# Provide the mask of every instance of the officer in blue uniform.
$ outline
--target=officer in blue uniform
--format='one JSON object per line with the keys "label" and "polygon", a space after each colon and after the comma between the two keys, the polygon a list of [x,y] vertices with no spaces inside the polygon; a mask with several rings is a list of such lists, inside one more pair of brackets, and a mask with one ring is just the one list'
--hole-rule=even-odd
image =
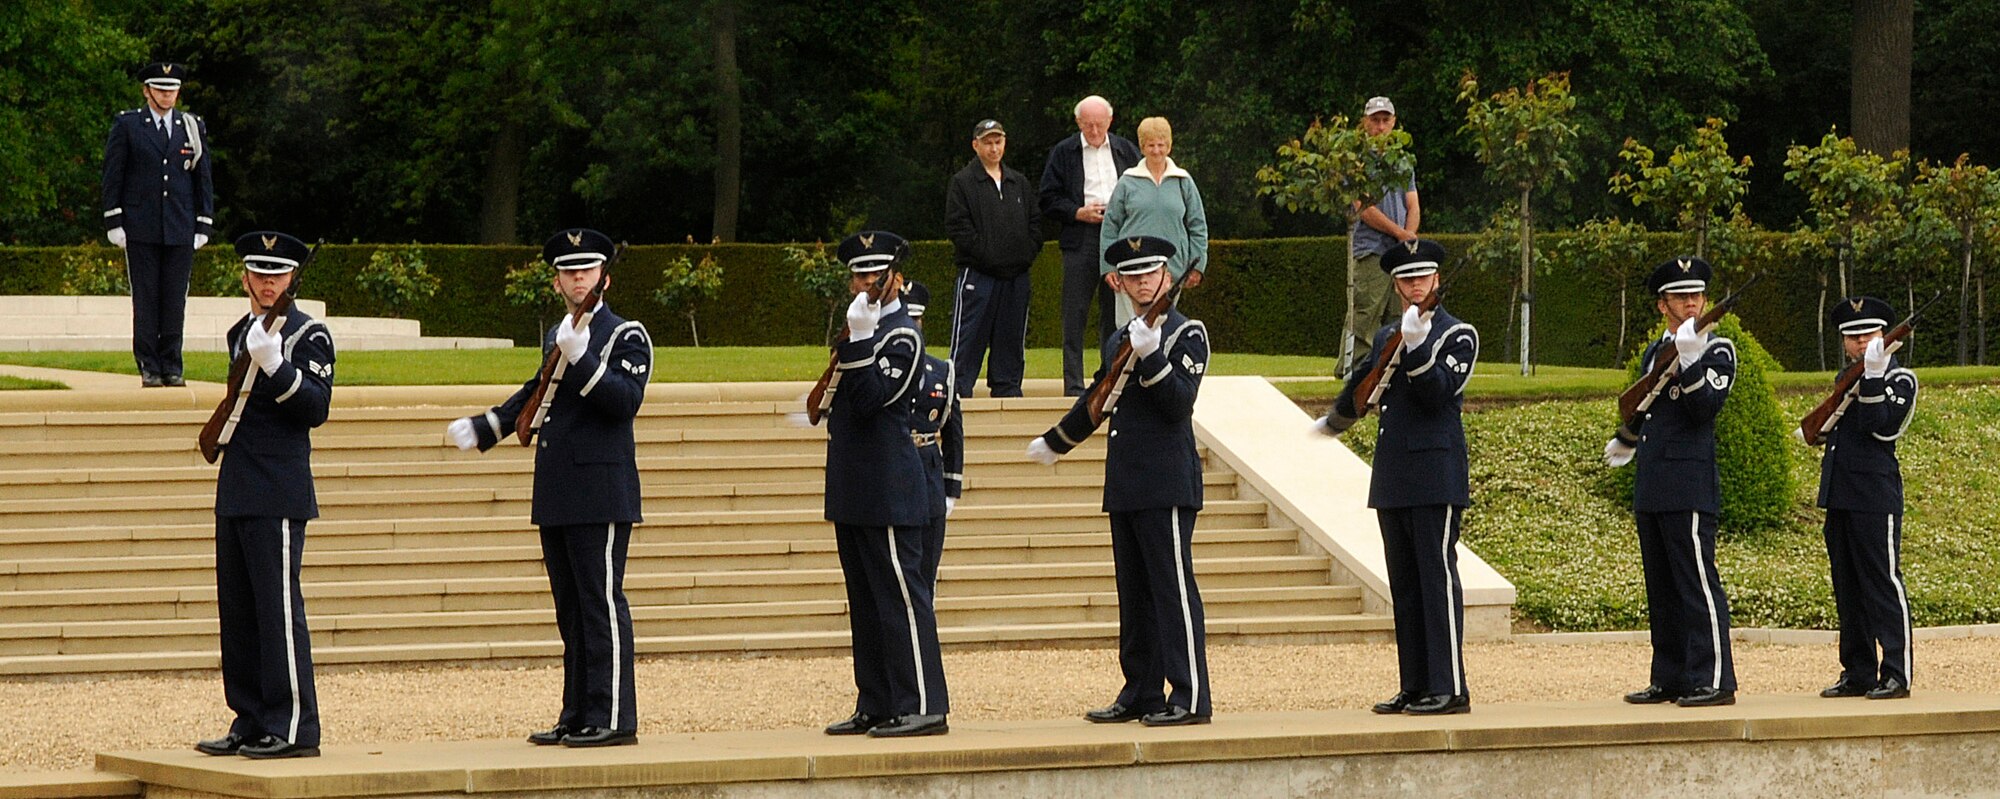
{"label": "officer in blue uniform", "polygon": [[[850,289],[855,295],[847,310],[848,335],[838,346],[838,365],[827,419],[829,436],[825,482],[825,518],[834,523],[837,547],[847,587],[857,699],[855,714],[824,729],[827,734],[899,737],[948,733],[948,694],[939,653],[931,580],[925,573],[932,514],[923,456],[912,442],[912,408],[922,384],[923,339],[899,295],[903,280],[895,267],[909,257],[908,244],[888,231],[864,231],[844,239],[836,254],[850,268]],[[886,280],[880,304],[871,301],[867,290]]]}
{"label": "officer in blue uniform", "polygon": [[[1470,712],[1462,654],[1464,604],[1456,554],[1463,512],[1469,504],[1469,465],[1461,414],[1464,388],[1478,356],[1478,332],[1440,307],[1422,314],[1417,305],[1438,289],[1438,269],[1447,252],[1437,242],[1419,239],[1392,245],[1379,260],[1406,304],[1401,321],[1378,329],[1370,353],[1357,363],[1331,413],[1316,423],[1316,430],[1334,436],[1352,426],[1368,398],[1355,396],[1359,383],[1383,357],[1397,359],[1378,401],[1379,420],[1368,505],[1377,510],[1393,603],[1401,688],[1395,696],[1373,707],[1374,713],[1445,714]],[[1399,354],[1386,352],[1391,334],[1400,331]]]}
{"label": "officer in blue uniform", "polygon": [[234,248],[244,262],[243,284],[254,309],[226,334],[232,358],[250,357],[249,385],[239,420],[224,444],[217,481],[217,593],[222,673],[227,704],[236,715],[226,736],[196,743],[197,750],[210,755],[239,754],[256,759],[318,756],[320,733],[309,633],[299,580],[307,521],[318,516],[310,458],[310,431],[327,420],[333,381],[334,345],[326,326],[293,306],[276,331],[267,331],[263,313],[286,291],[310,251],[300,240],[282,233],[259,231],[238,238]]}
{"label": "officer in blue uniform", "polygon": [[[1209,723],[1212,711],[1206,655],[1203,607],[1193,571],[1191,541],[1203,500],[1202,471],[1191,420],[1201,380],[1208,363],[1210,344],[1203,324],[1171,309],[1151,327],[1140,316],[1105,340],[1102,368],[1093,382],[1122,379],[1107,371],[1122,343],[1129,338],[1135,359],[1110,415],[1103,508],[1109,514],[1120,616],[1120,665],[1126,682],[1113,704],[1084,714],[1093,723],[1116,723],[1138,719],[1150,727]],[[1114,286],[1142,310],[1172,286],[1164,267],[1176,250],[1170,241],[1143,236],[1117,240],[1102,256],[1115,269]],[[1051,465],[1095,432],[1088,413],[1089,390],[1052,430],[1028,442],[1029,459]]]}
{"label": "officer in blue uniform", "polygon": [[[935,597],[938,568],[943,551],[947,520],[962,493],[963,475],[963,425],[953,362],[925,353],[921,372],[911,411],[912,441],[922,457],[926,481],[930,521],[925,536],[924,579]],[[921,332],[924,314],[930,299],[930,292],[924,284],[912,281],[903,289],[903,301],[906,311]]]}
{"label": "officer in blue uniform", "polygon": [[1915,373],[1899,365],[1882,337],[1894,312],[1886,301],[1870,297],[1851,297],[1835,305],[1830,316],[1842,334],[1845,355],[1862,363],[1863,371],[1850,402],[1824,437],[1818,506],[1826,510],[1824,533],[1839,621],[1839,657],[1843,670],[1837,682],[1820,692],[1823,697],[1905,698],[1909,695],[1911,675],[1911,615],[1900,563],[1900,544],[1903,534],[1903,491],[1896,445],[1912,418],[1919,387]]}
{"label": "officer in blue uniform", "polygon": [[185,307],[194,250],[204,247],[213,233],[214,202],[205,123],[196,116],[175,109],[187,70],[182,64],[152,63],[140,71],[147,105],[121,113],[115,120],[106,142],[102,188],[103,222],[109,242],[125,249],[133,303],[133,352],[144,387],[184,385],[182,353]]}
{"label": "officer in blue uniform", "polygon": [[1640,362],[1650,366],[1660,357],[1676,358],[1677,372],[1634,426],[1635,441],[1616,437],[1606,444],[1605,461],[1615,467],[1636,461],[1634,507],[1648,599],[1653,654],[1650,686],[1623,698],[1633,704],[1676,703],[1684,707],[1734,704],[1737,685],[1731,652],[1728,601],[1715,566],[1716,523],[1720,508],[1720,480],[1716,460],[1715,422],[1734,380],[1737,359],[1732,341],[1697,330],[1713,268],[1699,257],[1675,257],[1657,266],[1647,283],[1666,322],[1667,333],[1647,346]]}
{"label": "officer in blue uniform", "polygon": [[[553,284],[570,311],[544,336],[543,355],[559,350],[563,374],[547,391],[553,395],[537,435],[531,522],[537,524],[564,651],[563,708],[553,727],[528,735],[531,744],[579,747],[636,744],[637,723],[632,618],[622,586],[633,524],[643,520],[632,422],[644,400],[654,349],[643,323],[619,318],[601,298],[592,303],[591,294],[616,247],[606,235],[591,229],[562,230],[546,242],[541,257],[557,269]],[[539,384],[539,372],[506,401],[482,414],[453,421],[447,428],[447,438],[461,449],[486,451],[514,433],[516,420]]]}

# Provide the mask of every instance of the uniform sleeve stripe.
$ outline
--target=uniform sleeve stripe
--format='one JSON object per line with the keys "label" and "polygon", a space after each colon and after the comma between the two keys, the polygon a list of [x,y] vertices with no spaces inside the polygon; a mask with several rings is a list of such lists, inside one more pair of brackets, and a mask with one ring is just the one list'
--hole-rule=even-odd
{"label": "uniform sleeve stripe", "polygon": [[601,358],[598,366],[590,378],[579,391],[579,396],[587,396],[599,382],[605,373],[608,367],[608,361]]}
{"label": "uniform sleeve stripe", "polygon": [[872,354],[863,360],[844,362],[839,363],[837,368],[841,370],[847,370],[864,367],[872,364],[877,359]]}
{"label": "uniform sleeve stripe", "polygon": [[103,216],[106,218],[116,216],[122,213],[122,207],[118,208],[114,208],[104,212]]}
{"label": "uniform sleeve stripe", "polygon": [[303,372],[294,367],[294,380],[289,388],[273,401],[277,403],[283,403],[295,394],[303,383]]}
{"label": "uniform sleeve stripe", "polygon": [[491,409],[484,413],[484,418],[496,439],[502,437],[500,422],[497,416]]}
{"label": "uniform sleeve stripe", "polygon": [[1140,380],[1141,387],[1150,387],[1163,380],[1172,372],[1173,366],[1171,361],[1157,373],[1148,377],[1145,377]]}

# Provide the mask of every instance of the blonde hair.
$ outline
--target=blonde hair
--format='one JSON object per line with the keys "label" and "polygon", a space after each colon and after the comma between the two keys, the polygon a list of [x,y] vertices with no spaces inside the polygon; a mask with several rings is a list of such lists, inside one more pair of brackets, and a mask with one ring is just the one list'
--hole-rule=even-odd
{"label": "blonde hair", "polygon": [[1138,125],[1136,133],[1138,141],[1142,146],[1149,140],[1160,140],[1172,145],[1172,127],[1166,118],[1157,116],[1144,118]]}

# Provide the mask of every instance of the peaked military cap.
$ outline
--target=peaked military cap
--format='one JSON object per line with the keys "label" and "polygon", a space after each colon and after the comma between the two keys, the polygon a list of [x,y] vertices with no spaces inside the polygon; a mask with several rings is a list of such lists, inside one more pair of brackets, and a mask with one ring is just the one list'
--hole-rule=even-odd
{"label": "peaked military cap", "polygon": [[1124,237],[1113,242],[1103,254],[1104,260],[1120,274],[1135,275],[1150,273],[1164,267],[1177,250],[1174,244],[1164,239],[1150,236]]}
{"label": "peaked military cap", "polygon": [[559,270],[580,270],[597,266],[608,260],[615,251],[616,246],[609,237],[599,231],[583,228],[573,228],[559,232],[545,242],[541,258]]}
{"label": "peaked military cap", "polygon": [[1436,273],[1448,252],[1436,241],[1424,239],[1413,239],[1392,244],[1380,259],[1380,267],[1393,278],[1417,277]]}
{"label": "peaked military cap", "polygon": [[1843,335],[1856,335],[1884,329],[1890,326],[1890,319],[1893,315],[1892,305],[1875,297],[1857,296],[1845,299],[1836,304],[1831,311],[1831,318]]}
{"label": "peaked military cap", "polygon": [[909,316],[913,318],[922,318],[930,299],[930,291],[923,283],[911,281],[904,284],[902,291],[902,302]]}
{"label": "peaked military cap", "polygon": [[237,255],[242,259],[247,270],[256,274],[274,275],[290,273],[302,265],[310,252],[310,248],[298,238],[277,231],[255,231],[239,237],[234,244]]}
{"label": "peaked military cap", "polygon": [[880,271],[908,259],[909,249],[907,242],[897,234],[887,231],[872,230],[858,232],[846,238],[838,247],[837,256],[854,274]]}
{"label": "peaked military cap", "polygon": [[155,62],[140,69],[138,79],[151,87],[166,90],[178,90],[188,74],[185,65],[170,62]]}
{"label": "peaked military cap", "polygon": [[1713,270],[1710,264],[1701,258],[1692,256],[1676,256],[1665,261],[1657,266],[1647,281],[1648,290],[1654,294],[1667,293],[1689,293],[1706,292],[1708,283],[1713,277]]}

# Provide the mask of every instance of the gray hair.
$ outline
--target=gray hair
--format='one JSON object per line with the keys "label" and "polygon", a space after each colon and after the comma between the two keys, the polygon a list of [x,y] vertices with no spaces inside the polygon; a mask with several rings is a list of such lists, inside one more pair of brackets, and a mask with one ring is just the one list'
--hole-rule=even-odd
{"label": "gray hair", "polygon": [[1088,105],[1094,103],[1103,105],[1107,113],[1114,116],[1112,105],[1104,97],[1097,95],[1090,95],[1077,102],[1073,110],[1073,116],[1080,116],[1083,109]]}

